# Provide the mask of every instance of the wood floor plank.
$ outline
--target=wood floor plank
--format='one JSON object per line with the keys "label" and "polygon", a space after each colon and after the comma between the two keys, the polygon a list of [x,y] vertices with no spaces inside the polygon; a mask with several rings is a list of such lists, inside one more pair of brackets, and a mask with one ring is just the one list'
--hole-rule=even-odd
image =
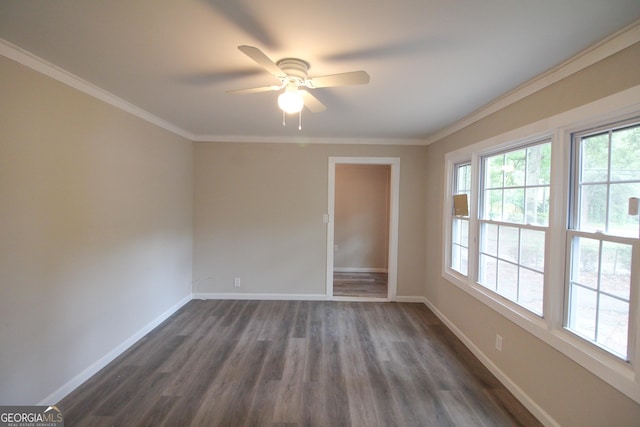
{"label": "wood floor plank", "polygon": [[295,317],[293,322],[292,338],[306,338],[308,330],[309,325],[310,311],[311,301],[299,301],[297,304]]}
{"label": "wood floor plank", "polygon": [[403,405],[408,408],[401,411],[415,416],[415,421],[407,420],[408,423],[421,422],[425,425],[442,426],[450,426],[454,424],[446,413],[437,390],[436,384],[432,379],[429,371],[423,368],[419,361],[422,355],[417,352],[413,344],[408,342],[396,342],[392,360],[386,364],[389,372],[388,377],[392,379],[392,383],[396,389],[400,388],[399,396],[408,391],[404,399],[398,402],[398,406]]}
{"label": "wood floor plank", "polygon": [[258,341],[242,346],[237,346],[233,354],[227,359],[223,371],[208,389],[204,396],[203,402],[193,420],[192,425],[196,426],[225,425],[245,425],[253,399],[253,395],[268,351],[271,343],[266,341]]}
{"label": "wood floor plank", "polygon": [[[80,421],[76,424],[71,425],[80,425],[84,427],[110,427],[114,426],[114,421],[113,417],[101,416],[93,416],[93,415],[85,418]],[[65,418],[65,424],[68,424],[66,417]]]}
{"label": "wood floor plank", "polygon": [[[374,394],[375,404],[380,410],[380,425],[395,425],[400,416],[396,409],[391,404],[393,397],[383,366],[384,362],[390,360],[389,357],[381,358],[376,348],[376,344],[372,338],[372,332],[369,328],[371,325],[371,314],[369,311],[369,317],[363,317],[357,323],[359,339],[358,339],[359,349],[362,353],[368,376]],[[359,310],[366,316],[369,305],[358,306]],[[378,328],[380,327],[380,322],[375,322]]]}
{"label": "wood floor plank", "polygon": [[118,415],[113,418],[113,425],[139,425],[145,417],[148,411],[152,409],[157,400],[157,396],[161,395],[163,389],[169,380],[170,374],[159,372],[155,372],[133,384],[135,391],[134,397],[125,402],[118,407]]}
{"label": "wood floor plank", "polygon": [[137,423],[137,427],[152,427],[160,425],[164,422],[176,403],[176,398],[172,396],[160,396],[155,399],[154,404],[144,413]]}
{"label": "wood floor plank", "polygon": [[260,380],[256,386],[255,391],[246,420],[246,426],[269,426],[273,425],[274,411],[274,401],[273,397],[278,393],[278,381],[264,381]]}
{"label": "wood floor plank", "polygon": [[345,333],[341,347],[341,357],[344,368],[345,376],[345,383],[347,392],[350,397],[349,403],[350,419],[353,425],[374,426],[381,425],[381,409],[376,404],[376,400],[369,377],[364,357],[358,346],[352,344],[358,342],[359,336],[356,325],[363,319],[360,319],[352,304],[349,310],[345,310],[344,323],[345,321]]}
{"label": "wood floor plank", "polygon": [[120,362],[112,362],[86,382],[71,393],[61,402],[64,409],[65,423],[72,425],[81,425],[80,420],[91,417],[98,406],[115,391],[120,383],[122,378],[126,378],[132,374],[138,367],[126,365],[121,362],[127,358],[120,358]]}
{"label": "wood floor plank", "polygon": [[[322,389],[319,382],[304,382],[303,387],[303,426],[322,426],[326,425],[324,417],[326,412],[331,409],[326,407]],[[345,426],[349,425],[349,420],[344,420],[341,424]]]}
{"label": "wood floor plank", "polygon": [[346,425],[350,419],[349,406],[349,397],[346,386],[340,353],[340,341],[334,340],[325,343],[323,352],[325,369],[323,385],[325,402],[325,407],[331,409],[326,412],[325,425]]}
{"label": "wood floor plank", "polygon": [[465,393],[455,390],[444,390],[439,393],[440,399],[447,414],[452,421],[453,425],[463,426],[464,425],[482,427],[480,426],[489,427],[493,424],[487,425],[482,414],[478,413],[470,403],[465,394]]}
{"label": "wood floor plank", "polygon": [[320,377],[320,360],[323,338],[323,328],[321,304],[313,304],[310,310],[309,321],[308,341],[309,349],[305,366],[305,381],[312,382],[318,382]]}
{"label": "wood floor plank", "polygon": [[285,364],[281,381],[278,381],[277,395],[274,410],[273,421],[280,423],[303,423],[302,404],[302,399],[304,388],[304,366],[306,359],[308,347],[306,339],[297,338],[293,338],[289,341],[285,355]]}
{"label": "wood floor plank", "polygon": [[194,301],[186,305],[97,374],[61,401],[67,426],[351,426],[417,425],[422,426],[541,426],[538,422],[440,321],[428,308],[421,304],[308,301]]}

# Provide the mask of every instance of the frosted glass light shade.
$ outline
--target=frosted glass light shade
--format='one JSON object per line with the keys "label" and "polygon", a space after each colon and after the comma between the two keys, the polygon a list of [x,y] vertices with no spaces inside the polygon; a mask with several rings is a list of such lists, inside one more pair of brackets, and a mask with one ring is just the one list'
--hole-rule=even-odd
{"label": "frosted glass light shade", "polygon": [[291,90],[287,89],[287,90],[278,96],[278,105],[280,109],[287,113],[296,113],[300,112],[304,105],[304,101],[301,93],[297,89]]}

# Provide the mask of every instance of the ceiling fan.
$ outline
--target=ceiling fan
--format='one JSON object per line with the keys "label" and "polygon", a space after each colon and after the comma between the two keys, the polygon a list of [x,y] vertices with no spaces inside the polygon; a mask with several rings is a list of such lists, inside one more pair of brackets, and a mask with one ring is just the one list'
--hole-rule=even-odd
{"label": "ceiling fan", "polygon": [[[241,44],[238,49],[253,60],[280,81],[281,84],[251,88],[226,91],[232,94],[247,94],[271,91],[282,91],[278,98],[278,105],[283,112],[283,126],[285,122],[285,113],[301,113],[302,108],[306,106],[311,112],[322,112],[327,108],[315,97],[303,88],[311,89],[350,85],[365,84],[369,83],[370,77],[365,71],[356,71],[308,78],[309,63],[301,59],[295,58],[285,58],[274,62],[258,48]],[[301,114],[300,117],[299,128],[301,130]]]}

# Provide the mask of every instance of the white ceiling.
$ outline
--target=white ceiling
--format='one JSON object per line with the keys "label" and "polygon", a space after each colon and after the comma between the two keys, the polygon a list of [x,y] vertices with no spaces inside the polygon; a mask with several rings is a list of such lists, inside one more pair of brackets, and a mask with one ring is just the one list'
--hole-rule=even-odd
{"label": "white ceiling", "polygon": [[[25,50],[174,125],[196,139],[261,141],[266,140],[388,140],[400,143],[425,139],[494,99],[640,18],[640,0],[267,0],[0,0],[0,38]],[[285,57],[299,57],[311,63],[310,77],[364,69],[372,76],[369,85],[316,89],[312,92],[328,109],[320,114],[303,111],[303,130],[298,131],[296,116],[283,128],[281,113],[276,104],[277,92],[242,95],[225,94],[227,90],[275,84],[274,78],[236,48],[242,44],[257,46],[275,61]]]}

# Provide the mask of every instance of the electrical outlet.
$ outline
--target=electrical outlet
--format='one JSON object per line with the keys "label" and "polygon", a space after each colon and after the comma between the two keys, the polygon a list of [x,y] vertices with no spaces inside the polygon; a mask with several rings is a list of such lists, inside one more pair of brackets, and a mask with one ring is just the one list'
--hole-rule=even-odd
{"label": "electrical outlet", "polygon": [[502,350],[503,339],[501,335],[497,334],[496,335],[495,346],[497,351],[501,352]]}
{"label": "electrical outlet", "polygon": [[235,279],[234,277],[234,287],[240,287],[241,285],[241,279],[236,277]]}

